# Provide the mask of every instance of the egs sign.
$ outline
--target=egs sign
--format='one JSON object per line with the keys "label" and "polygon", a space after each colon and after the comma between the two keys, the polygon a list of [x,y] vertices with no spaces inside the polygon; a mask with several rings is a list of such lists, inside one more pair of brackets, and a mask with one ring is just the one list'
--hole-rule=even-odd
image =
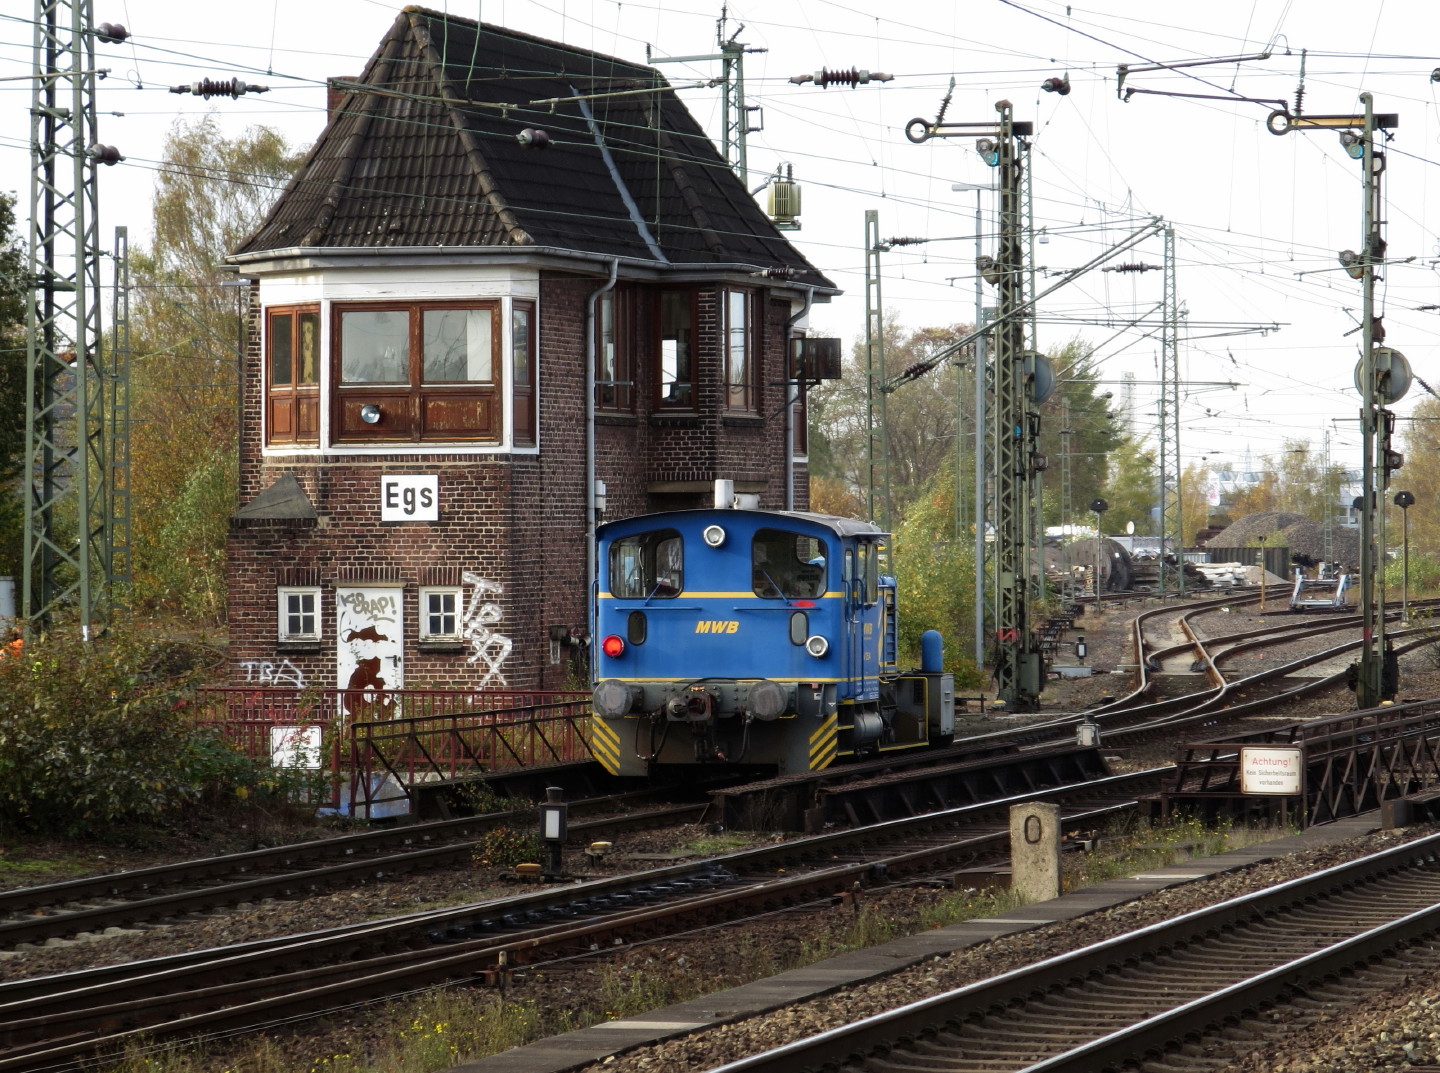
{"label": "egs sign", "polygon": [[439,521],[438,475],[381,475],[381,522]]}

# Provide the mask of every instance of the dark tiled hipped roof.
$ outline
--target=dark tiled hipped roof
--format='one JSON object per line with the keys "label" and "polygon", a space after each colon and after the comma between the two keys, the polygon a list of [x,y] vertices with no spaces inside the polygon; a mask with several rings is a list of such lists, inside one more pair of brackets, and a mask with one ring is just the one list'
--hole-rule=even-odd
{"label": "dark tiled hipped roof", "polygon": [[[652,68],[413,6],[402,12],[266,221],[236,254],[296,248],[337,247],[535,246],[674,264],[735,264],[793,268],[799,281],[830,286],[776,230],[662,77]],[[551,138],[549,149],[526,148],[515,137],[526,128],[541,129]]]}

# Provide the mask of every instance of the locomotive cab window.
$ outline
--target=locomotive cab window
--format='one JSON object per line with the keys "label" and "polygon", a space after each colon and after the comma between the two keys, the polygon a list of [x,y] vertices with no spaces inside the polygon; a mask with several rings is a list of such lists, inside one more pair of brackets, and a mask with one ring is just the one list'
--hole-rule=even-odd
{"label": "locomotive cab window", "polygon": [[634,599],[673,598],[683,590],[683,542],[678,531],[666,529],[653,531],[615,540],[609,549],[609,584],[612,597]]}
{"label": "locomotive cab window", "polygon": [[873,606],[878,600],[879,561],[880,549],[878,545],[869,541],[857,542],[858,566],[855,579],[857,591],[856,595],[864,606]]}
{"label": "locomotive cab window", "polygon": [[826,573],[827,549],[823,541],[811,535],[776,529],[759,529],[752,543],[752,588],[756,596],[787,599],[813,599],[823,596],[826,588]]}

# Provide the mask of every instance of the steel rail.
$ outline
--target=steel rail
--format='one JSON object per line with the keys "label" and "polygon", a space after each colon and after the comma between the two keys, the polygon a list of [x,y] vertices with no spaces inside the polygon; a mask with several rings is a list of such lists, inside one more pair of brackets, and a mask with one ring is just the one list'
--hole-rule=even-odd
{"label": "steel rail", "polygon": [[[1027,1073],[1095,1073],[1175,1042],[1198,1023],[1211,1024],[1247,1004],[1235,985],[1247,978],[1266,988],[1294,986],[1332,970],[1315,948],[1337,947],[1332,965],[1363,961],[1394,941],[1409,941],[1440,932],[1440,834],[1212,906],[792,1043],[710,1069],[707,1073],[803,1073],[823,1069],[864,1070],[868,1055],[885,1056],[874,1068],[967,1070],[1003,1068],[994,1039],[1019,1040],[1018,1049],[1033,1052],[1010,1060]],[[1053,1030],[1068,991],[1081,994],[1083,1009],[1073,1018],[1079,1038],[1048,1054],[1033,1054],[1042,1044],[1037,1003]],[[962,1040],[977,1038],[974,1025],[997,1018],[984,1057],[965,1065],[950,1054]],[[1202,984],[1228,937],[1236,936],[1229,979],[1214,988]],[[1279,954],[1262,973],[1253,973],[1268,946],[1278,949],[1298,942],[1306,951]],[[1156,1021],[1135,1029],[1130,1041],[1101,1023]],[[1354,922],[1359,913],[1386,918],[1385,926]],[[1290,926],[1287,914],[1306,917],[1304,926]],[[1074,1065],[1057,1054],[1075,1052]]]}
{"label": "steel rail", "polygon": [[[1009,829],[958,833],[952,829],[986,806],[970,806],[934,816],[876,825],[885,831],[841,832],[717,858],[689,874],[723,868],[725,890],[696,896],[686,893],[661,904],[623,911],[589,923],[563,920],[511,936],[491,936],[354,960],[365,947],[383,943],[382,924],[325,939],[333,950],[347,953],[338,963],[262,981],[254,975],[269,966],[285,968],[321,957],[307,937],[260,951],[258,964],[244,964],[246,956],[221,949],[181,967],[113,966],[68,977],[52,977],[50,989],[0,1004],[0,1032],[12,1049],[0,1055],[0,1071],[61,1067],[98,1047],[109,1048],[137,1038],[208,1033],[308,1012],[317,1013],[403,990],[496,974],[538,956],[561,957],[674,931],[677,923],[726,919],[739,895],[769,911],[927,870],[1001,849]],[[1104,816],[1135,807],[1135,797],[1166,770],[1108,779],[1111,801],[1093,804],[1104,791],[1091,782],[1071,789],[1092,803],[1081,810],[1067,809],[1067,823],[1100,823]],[[482,904],[406,919],[407,931],[453,928],[458,933],[501,915],[497,907]],[[750,854],[773,874],[761,884],[745,884],[739,860]],[[679,880],[686,869],[674,866],[629,879],[659,888],[664,878]],[[822,861],[822,867],[804,874],[781,874],[781,863]],[[581,884],[559,892],[580,903],[593,897],[596,884]],[[854,859],[835,863],[848,833]],[[215,985],[221,971],[241,976],[236,984]],[[1025,799],[1064,796],[1060,789],[1021,796]],[[23,990],[7,984],[0,997],[13,998]],[[882,843],[891,848],[880,856],[866,848]],[[132,975],[150,973],[143,991]],[[508,908],[523,912],[519,899]]]}
{"label": "steel rail", "polygon": [[[415,871],[461,865],[471,858],[483,841],[472,839],[412,850],[393,852],[385,856],[298,870],[88,908],[27,916],[0,924],[0,948],[73,936],[81,933],[176,918],[269,897],[292,898],[315,894],[327,888],[353,885]],[[477,833],[520,820],[533,822],[534,807],[388,832],[385,839],[369,834],[297,844],[268,851],[207,859],[15,891],[14,905],[43,906],[57,901],[72,902],[85,898],[135,891],[209,875],[246,874],[261,866],[299,863],[313,852],[321,860],[362,847],[402,846],[456,832]],[[699,820],[709,806],[705,802],[570,824],[570,832],[594,838],[607,833]]]}

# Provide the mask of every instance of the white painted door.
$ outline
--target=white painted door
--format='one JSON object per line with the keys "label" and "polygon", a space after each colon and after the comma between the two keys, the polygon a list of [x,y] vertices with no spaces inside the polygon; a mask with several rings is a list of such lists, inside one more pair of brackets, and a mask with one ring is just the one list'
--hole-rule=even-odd
{"label": "white painted door", "polygon": [[337,686],[346,691],[343,703],[346,713],[359,718],[384,718],[395,713],[393,700],[385,692],[403,688],[403,590],[398,587],[354,586],[336,588]]}

